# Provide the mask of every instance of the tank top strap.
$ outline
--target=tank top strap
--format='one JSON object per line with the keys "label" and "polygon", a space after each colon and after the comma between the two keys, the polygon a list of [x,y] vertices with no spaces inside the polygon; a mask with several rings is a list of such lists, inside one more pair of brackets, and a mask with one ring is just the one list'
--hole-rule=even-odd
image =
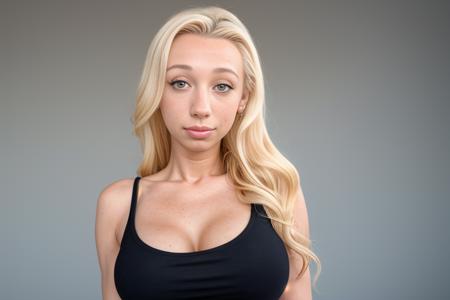
{"label": "tank top strap", "polygon": [[133,183],[132,194],[131,199],[130,212],[129,217],[129,221],[134,221],[135,214],[136,210],[137,202],[139,187],[139,182],[141,178],[142,177],[136,176]]}
{"label": "tank top strap", "polygon": [[127,222],[121,243],[121,246],[126,243],[128,243],[128,239],[132,238],[131,237],[134,224],[134,222],[136,211],[137,201],[139,186],[139,182],[141,178],[141,177],[137,176],[134,178],[131,196],[131,202]]}

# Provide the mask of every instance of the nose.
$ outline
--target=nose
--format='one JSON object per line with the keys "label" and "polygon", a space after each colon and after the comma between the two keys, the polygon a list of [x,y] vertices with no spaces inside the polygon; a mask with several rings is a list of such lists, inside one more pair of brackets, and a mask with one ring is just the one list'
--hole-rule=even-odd
{"label": "nose", "polygon": [[209,101],[210,96],[207,88],[205,88],[199,87],[196,93],[192,93],[194,98],[192,102],[191,109],[191,115],[197,118],[204,118],[208,117],[211,113],[211,109]]}

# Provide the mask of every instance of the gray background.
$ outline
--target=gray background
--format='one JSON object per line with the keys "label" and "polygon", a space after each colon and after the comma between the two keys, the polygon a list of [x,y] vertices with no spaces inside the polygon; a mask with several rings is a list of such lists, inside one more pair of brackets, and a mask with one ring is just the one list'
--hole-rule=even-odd
{"label": "gray background", "polygon": [[[216,4],[234,12],[249,28],[261,56],[267,89],[267,120],[272,139],[286,156],[298,167],[309,212],[313,247],[323,264],[315,299],[450,299],[449,274],[450,266],[449,205],[450,161],[449,121],[450,105],[450,6],[448,1],[328,1],[169,1],[165,3],[145,1],[6,1],[0,9],[1,63],[1,214],[0,299],[101,299],[100,276],[95,247],[94,228],[97,195],[104,186],[120,178],[134,177],[140,157],[138,141],[130,132],[135,93],[150,40],[167,18],[180,9],[203,4]],[[312,276],[317,272],[313,263]]]}

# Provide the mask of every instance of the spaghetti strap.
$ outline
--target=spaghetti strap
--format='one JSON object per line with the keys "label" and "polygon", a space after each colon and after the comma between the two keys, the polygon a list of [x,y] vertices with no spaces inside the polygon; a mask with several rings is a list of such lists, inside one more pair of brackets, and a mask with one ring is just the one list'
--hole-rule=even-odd
{"label": "spaghetti strap", "polygon": [[120,244],[121,246],[128,242],[132,230],[133,230],[132,226],[134,225],[134,221],[136,209],[138,192],[138,185],[140,178],[139,176],[138,176],[134,178],[131,196],[131,201],[127,221],[122,239]]}
{"label": "spaghetti strap", "polygon": [[135,213],[137,202],[138,193],[139,187],[139,182],[141,177],[137,176],[138,177],[135,177],[133,184],[131,200],[130,213],[131,216],[132,214],[133,218]]}

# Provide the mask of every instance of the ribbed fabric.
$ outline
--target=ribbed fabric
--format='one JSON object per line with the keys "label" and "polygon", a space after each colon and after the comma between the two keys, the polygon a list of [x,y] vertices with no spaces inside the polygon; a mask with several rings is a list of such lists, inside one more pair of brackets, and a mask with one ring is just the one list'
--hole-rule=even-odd
{"label": "ribbed fabric", "polygon": [[274,230],[268,218],[263,206],[259,204],[251,204],[251,217],[246,227],[237,237],[226,243],[213,248],[195,252],[169,252],[152,247],[140,239],[136,231],[135,222],[137,195],[140,176],[134,180],[130,210],[124,234],[114,268],[114,279],[117,291],[123,300],[171,300],[186,299],[237,300],[241,299],[250,300],[278,300],[282,294],[287,284],[289,273],[289,261],[286,249],[281,239]]}

